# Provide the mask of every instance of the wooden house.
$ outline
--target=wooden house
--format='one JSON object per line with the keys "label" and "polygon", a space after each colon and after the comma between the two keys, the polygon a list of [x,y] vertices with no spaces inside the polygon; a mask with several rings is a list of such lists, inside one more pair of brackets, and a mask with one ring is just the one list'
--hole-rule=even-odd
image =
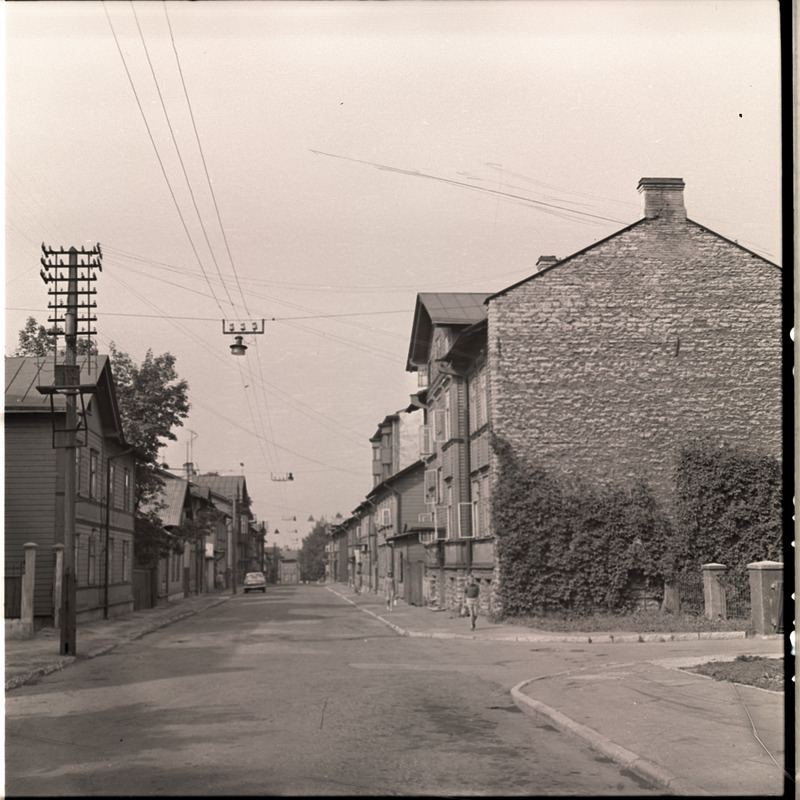
{"label": "wooden house", "polygon": [[[108,356],[78,357],[81,387],[92,387],[83,394],[85,405],[78,403],[80,428],[76,456],[75,532],[73,557],[76,579],[76,616],[78,622],[125,613],[133,609],[132,569],[133,557],[135,453],[125,440]],[[54,362],[52,358],[6,357],[5,422],[5,549],[6,575],[23,559],[23,545],[29,541],[37,544],[36,584],[34,596],[34,615],[36,627],[52,625],[57,604],[54,546],[64,543],[65,448],[55,446],[63,443],[58,432],[66,427],[64,394],[42,394],[36,388],[54,386]]]}

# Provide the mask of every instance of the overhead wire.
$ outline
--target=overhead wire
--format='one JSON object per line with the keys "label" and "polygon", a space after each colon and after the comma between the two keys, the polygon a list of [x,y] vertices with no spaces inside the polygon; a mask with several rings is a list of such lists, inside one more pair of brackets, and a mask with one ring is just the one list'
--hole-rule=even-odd
{"label": "overhead wire", "polygon": [[180,61],[168,12],[166,0],[164,0],[163,7],[173,51],[175,58],[195,137],[203,166],[207,184],[213,203],[219,227],[222,235],[226,250],[246,313],[250,314],[245,296],[240,284],[237,270],[222,220],[216,196],[210,176],[205,155],[197,127],[193,110]]}
{"label": "overhead wire", "polygon": [[[163,5],[164,13],[174,56],[191,121],[206,180],[212,199],[218,223],[245,310],[249,314],[247,300],[242,289],[213,187],[184,76],[166,4]],[[231,308],[235,313],[235,305],[230,295],[195,196],[178,144],[178,139],[174,132],[147,46],[132,1],[131,5],[153,79],[156,85],[162,108],[169,127],[190,195],[213,262]],[[248,413],[254,428],[260,430],[262,435],[257,438],[265,464],[277,463],[277,452],[270,455],[263,442],[273,442],[273,436],[266,434],[262,412],[262,403],[255,403],[255,414],[248,393],[245,393],[248,409]],[[266,411],[271,430],[271,421],[269,417],[269,404],[266,399],[266,389],[262,371],[262,379],[260,383],[252,379],[251,383],[260,387],[265,400],[263,407]],[[242,384],[245,385],[240,363],[239,371]]]}
{"label": "overhead wire", "polygon": [[210,254],[225,291],[226,296],[231,307],[234,305],[226,286],[203,220],[186,168],[179,144],[163,96],[158,78],[151,59],[149,49],[145,40],[133,0],[130,0],[130,5],[145,55],[171,137],[172,141],[194,208]]}
{"label": "overhead wire", "polygon": [[[470,279],[454,281],[439,281],[429,284],[416,282],[412,284],[370,284],[348,285],[327,285],[319,283],[304,283],[293,281],[282,281],[266,278],[244,278],[245,283],[271,285],[277,288],[298,289],[305,291],[373,293],[378,292],[382,294],[393,292],[422,291],[434,287],[464,285],[507,277],[520,274],[520,268],[512,271],[494,274],[490,277],[479,277]],[[193,276],[196,275],[187,268],[183,268],[143,256],[138,255],[110,246],[104,250],[114,251],[122,257],[157,266],[182,274]]]}
{"label": "overhead wire", "polygon": [[[329,429],[346,439],[359,443],[363,443],[363,434],[353,430],[342,424],[340,420],[333,420],[302,401],[277,387],[273,384],[265,382],[265,385],[270,387],[275,394],[288,398],[290,408]],[[207,343],[185,326],[182,325],[173,318],[165,313],[161,312],[163,318],[174,325],[191,339],[197,343],[213,357],[227,366],[229,362],[215,350],[209,347]],[[121,284],[125,289],[141,299],[144,303],[157,310],[161,311],[152,301],[113,273],[107,273],[115,280]],[[355,438],[346,435],[345,431],[353,432]],[[302,408],[308,409],[308,412],[302,412]],[[329,421],[331,425],[326,424],[325,420]]]}
{"label": "overhead wire", "polygon": [[[311,152],[316,154],[371,166],[383,171],[387,171],[409,176],[442,182],[453,186],[513,199],[534,207],[546,213],[556,214],[557,216],[572,215],[580,217],[625,225],[623,220],[596,214],[592,214],[537,200],[520,195],[516,195],[502,191],[479,186],[465,182],[414,170],[410,170],[326,152],[309,148]],[[563,218],[571,218],[567,216]]]}
{"label": "overhead wire", "polygon": [[181,209],[157,146],[129,69],[106,6],[106,0],[101,0],[104,11],[126,74],[147,132],[169,192],[193,252],[211,293],[220,311],[224,314],[221,303],[214,292]]}

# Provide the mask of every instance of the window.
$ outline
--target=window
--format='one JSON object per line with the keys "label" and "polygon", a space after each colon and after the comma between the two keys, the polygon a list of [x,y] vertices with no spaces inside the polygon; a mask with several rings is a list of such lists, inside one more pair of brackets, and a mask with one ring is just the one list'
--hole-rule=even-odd
{"label": "window", "polygon": [[433,452],[432,448],[431,433],[431,427],[427,425],[422,425],[419,430],[420,444],[419,443],[420,451],[420,456],[424,456],[429,455]]}
{"label": "window", "polygon": [[472,505],[472,523],[473,535],[476,537],[484,537],[490,535],[489,524],[489,480],[488,475],[484,475],[475,477],[472,483],[472,496],[473,500]]}
{"label": "window", "polygon": [[479,425],[485,425],[488,421],[488,406],[487,383],[487,373],[485,369],[482,369],[479,375],[478,382],[478,394],[480,411],[479,420]]}
{"label": "window", "polygon": [[450,425],[449,402],[449,395],[445,409],[433,409],[433,438],[435,442],[447,442],[450,438]]}
{"label": "window", "polygon": [[96,550],[97,542],[95,532],[93,529],[88,541],[88,564],[87,583],[93,586],[96,582]]}
{"label": "window", "polygon": [[435,469],[425,470],[424,477],[425,503],[428,504],[435,504],[439,501],[438,490],[438,471]]}
{"label": "window", "polygon": [[381,511],[381,524],[385,526],[391,526],[391,508],[382,508]]}
{"label": "window", "polygon": [[455,519],[455,509],[453,503],[453,488],[451,484],[446,490],[447,498],[447,518],[448,522],[447,539],[457,533],[457,522]]}
{"label": "window", "polygon": [[115,574],[114,561],[115,539],[111,536],[108,543],[109,552],[108,553],[108,574],[107,579],[109,583],[113,583]]}
{"label": "window", "polygon": [[125,468],[123,475],[123,508],[125,511],[129,511],[131,507],[131,478],[129,469]]}
{"label": "window", "polygon": [[90,498],[96,499],[99,497],[97,484],[98,480],[98,461],[99,455],[97,451],[93,449],[90,450],[89,465],[89,483],[88,490]]}
{"label": "window", "polygon": [[79,567],[80,561],[80,545],[81,537],[79,532],[76,532],[73,540],[73,549],[71,569],[73,573],[76,586],[80,586],[80,571]]}
{"label": "window", "polygon": [[473,504],[468,502],[462,502],[458,504],[458,521],[459,529],[458,533],[460,538],[473,538],[474,532],[472,527],[473,511]]}
{"label": "window", "polygon": [[128,577],[129,549],[130,545],[128,541],[123,540],[122,545],[122,573],[121,578],[123,582],[128,582]]}
{"label": "window", "polygon": [[443,540],[448,538],[448,510],[446,506],[436,506],[434,513],[435,537],[438,540]]}
{"label": "window", "polygon": [[108,473],[109,495],[106,500],[110,508],[115,508],[115,465],[113,462],[109,462],[108,467]]}
{"label": "window", "polygon": [[418,388],[426,388],[429,382],[428,365],[418,367]]}
{"label": "window", "polygon": [[76,494],[81,494],[81,455],[82,451],[80,447],[77,446],[75,456],[75,480]]}

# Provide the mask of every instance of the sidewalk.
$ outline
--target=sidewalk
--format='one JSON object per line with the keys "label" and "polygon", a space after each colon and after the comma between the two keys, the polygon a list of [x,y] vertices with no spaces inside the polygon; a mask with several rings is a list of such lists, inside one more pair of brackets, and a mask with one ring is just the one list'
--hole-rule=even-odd
{"label": "sidewalk", "polygon": [[784,694],[715,680],[680,669],[709,661],[735,658],[714,653],[714,639],[741,639],[740,653],[780,657],[783,653],[783,637],[762,637],[746,640],[743,632],[641,635],[621,632],[561,634],[527,629],[507,624],[493,624],[479,616],[477,630],[471,631],[468,621],[448,612],[406,606],[401,602],[388,611],[383,596],[365,593],[358,595],[350,588],[340,585],[327,589],[405,636],[493,641],[615,643],[704,640],[709,655],[618,663],[605,668],[590,667],[525,681],[510,690],[518,708],[585,742],[666,793],[691,796],[714,795],[783,796],[785,763]]}
{"label": "sidewalk", "polygon": [[111,650],[120,643],[134,640],[146,634],[184,618],[225,602],[233,596],[229,593],[215,593],[200,595],[105,620],[95,621],[79,624],[76,635],[77,656],[61,656],[60,651],[60,631],[53,629],[41,629],[32,640],[6,640],[4,645],[5,657],[5,687],[6,691],[31,682],[37,678],[68,666],[77,660],[99,656]]}

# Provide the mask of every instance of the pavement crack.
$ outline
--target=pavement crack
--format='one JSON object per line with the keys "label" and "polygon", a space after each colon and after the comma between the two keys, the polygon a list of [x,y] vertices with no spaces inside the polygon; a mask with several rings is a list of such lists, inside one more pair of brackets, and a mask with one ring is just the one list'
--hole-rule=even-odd
{"label": "pavement crack", "polygon": [[328,698],[326,698],[323,704],[322,710],[321,713],[320,726],[320,730],[323,728],[325,711],[327,706]]}

